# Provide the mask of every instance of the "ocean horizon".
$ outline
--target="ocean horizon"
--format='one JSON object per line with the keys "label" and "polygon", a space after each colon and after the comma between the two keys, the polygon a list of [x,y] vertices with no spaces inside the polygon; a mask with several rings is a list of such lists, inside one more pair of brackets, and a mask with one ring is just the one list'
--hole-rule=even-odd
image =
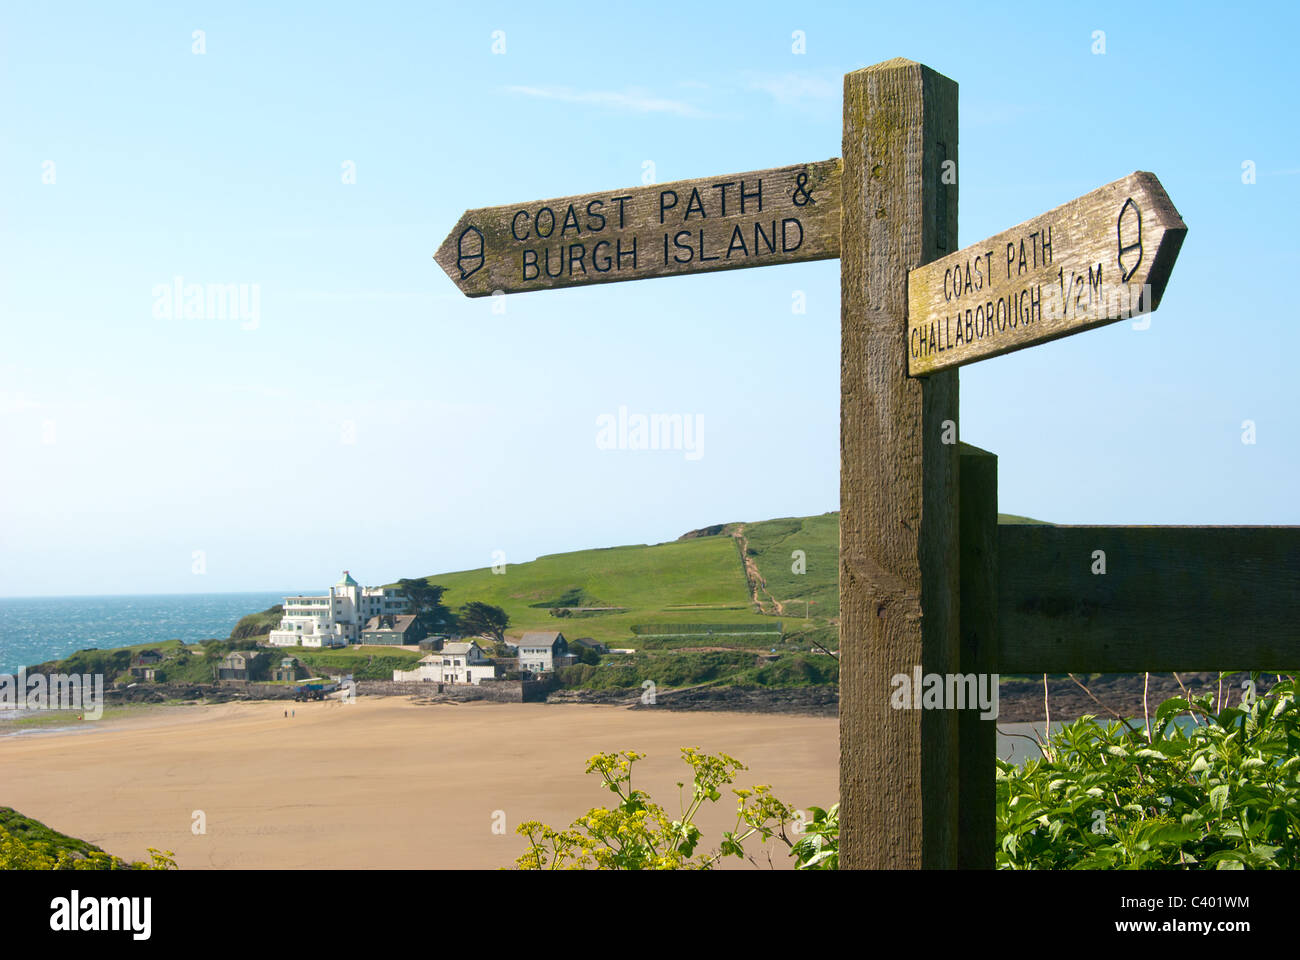
{"label": "ocean horizon", "polygon": [[178,639],[186,642],[227,638],[238,620],[246,614],[263,610],[302,590],[222,593],[87,595],[0,598],[0,673],[15,674],[17,669],[64,657],[87,648],[104,649]]}

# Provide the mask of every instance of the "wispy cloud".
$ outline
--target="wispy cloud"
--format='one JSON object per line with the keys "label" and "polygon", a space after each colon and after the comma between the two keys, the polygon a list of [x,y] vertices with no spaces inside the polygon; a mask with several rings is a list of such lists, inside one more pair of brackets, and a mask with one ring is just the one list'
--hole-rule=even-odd
{"label": "wispy cloud", "polygon": [[541,99],[599,106],[635,113],[666,113],[684,117],[707,117],[706,113],[687,103],[651,95],[642,90],[630,90],[625,92],[601,90],[576,90],[565,87],[547,87],[509,86],[505,90],[511,93]]}
{"label": "wispy cloud", "polygon": [[780,104],[789,105],[810,101],[833,101],[842,95],[842,80],[819,75],[800,72],[788,72],[781,74],[762,74],[751,77],[748,84],[750,89],[765,92]]}

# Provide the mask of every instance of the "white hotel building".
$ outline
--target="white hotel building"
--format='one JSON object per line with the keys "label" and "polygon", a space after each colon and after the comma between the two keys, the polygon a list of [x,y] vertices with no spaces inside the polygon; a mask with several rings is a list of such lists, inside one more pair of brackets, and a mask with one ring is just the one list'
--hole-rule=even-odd
{"label": "white hotel building", "polygon": [[346,570],[341,580],[324,595],[286,597],[284,601],[284,615],[278,628],[271,631],[268,640],[271,646],[339,647],[358,642],[362,630],[371,617],[407,613],[408,601],[397,588],[361,587]]}

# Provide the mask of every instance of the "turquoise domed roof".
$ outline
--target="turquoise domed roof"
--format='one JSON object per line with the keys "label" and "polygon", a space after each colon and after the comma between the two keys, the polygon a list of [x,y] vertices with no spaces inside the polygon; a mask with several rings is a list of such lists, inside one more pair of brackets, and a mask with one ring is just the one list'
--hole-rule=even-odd
{"label": "turquoise domed roof", "polygon": [[348,586],[352,587],[358,585],[356,581],[351,577],[349,571],[344,570],[342,577],[337,585],[340,586]]}

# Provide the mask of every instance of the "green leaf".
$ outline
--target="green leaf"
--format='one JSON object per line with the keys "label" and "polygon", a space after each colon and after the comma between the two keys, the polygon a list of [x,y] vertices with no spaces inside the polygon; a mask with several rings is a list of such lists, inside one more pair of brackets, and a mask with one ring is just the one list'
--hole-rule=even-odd
{"label": "green leaf", "polygon": [[1149,839],[1154,844],[1181,846],[1199,838],[1201,832],[1199,828],[1187,824],[1166,822],[1157,824],[1150,832]]}
{"label": "green leaf", "polygon": [[1156,727],[1163,732],[1168,721],[1179,714],[1186,712],[1191,708],[1187,700],[1181,697],[1171,697],[1159,706],[1156,713]]}
{"label": "green leaf", "polygon": [[1223,784],[1214,787],[1210,790],[1209,799],[1210,804],[1216,813],[1222,814],[1229,797],[1229,788],[1227,784]]}

